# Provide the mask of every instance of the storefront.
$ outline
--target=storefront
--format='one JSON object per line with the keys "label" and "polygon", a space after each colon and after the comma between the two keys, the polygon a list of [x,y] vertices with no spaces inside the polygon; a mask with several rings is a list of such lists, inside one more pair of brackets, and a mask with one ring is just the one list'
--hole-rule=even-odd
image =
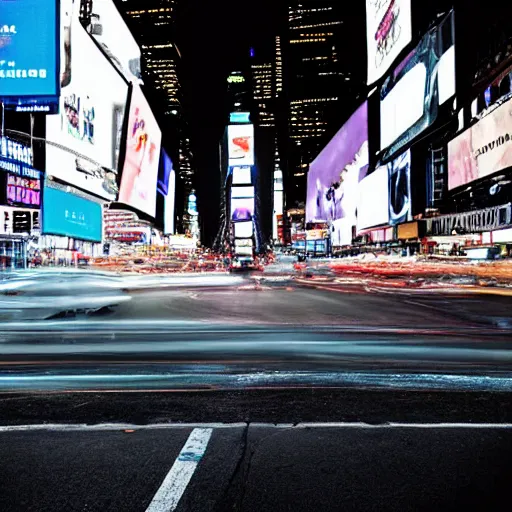
{"label": "storefront", "polygon": [[41,180],[43,174],[33,167],[32,149],[25,145],[2,136],[0,140],[0,269],[7,269],[26,268],[37,251],[37,240],[40,234]]}

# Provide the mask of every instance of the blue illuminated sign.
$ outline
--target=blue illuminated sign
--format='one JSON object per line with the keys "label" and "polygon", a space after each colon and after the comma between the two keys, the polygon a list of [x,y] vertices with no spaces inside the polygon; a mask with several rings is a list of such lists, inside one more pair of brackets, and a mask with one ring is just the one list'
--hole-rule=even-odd
{"label": "blue illuminated sign", "polygon": [[230,113],[230,123],[250,123],[250,113],[248,112],[234,112]]}
{"label": "blue illuminated sign", "polygon": [[2,0],[1,5],[0,34],[0,97],[8,109],[12,108],[18,111],[54,113],[58,108],[59,82],[59,36],[60,30],[58,4],[58,0]]}
{"label": "blue illuminated sign", "polygon": [[102,207],[100,204],[64,191],[48,187],[45,187],[43,196],[42,219],[42,233],[46,234],[59,235],[71,237],[76,239],[97,242],[101,242],[102,238]]}

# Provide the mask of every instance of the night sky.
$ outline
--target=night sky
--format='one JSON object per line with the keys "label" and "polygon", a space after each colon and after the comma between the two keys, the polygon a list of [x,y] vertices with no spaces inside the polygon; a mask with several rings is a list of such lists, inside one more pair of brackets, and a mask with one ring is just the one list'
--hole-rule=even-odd
{"label": "night sky", "polygon": [[181,11],[178,15],[177,42],[183,58],[182,80],[185,112],[190,128],[192,149],[195,158],[193,164],[196,169],[196,181],[199,209],[203,225],[204,244],[209,245],[216,233],[219,213],[219,178],[218,145],[222,136],[226,114],[225,109],[226,78],[229,73],[239,67],[241,62],[247,58],[250,46],[268,38],[272,39],[278,28],[278,16],[280,0],[259,0],[251,2],[243,2],[231,0],[187,0],[182,3]]}

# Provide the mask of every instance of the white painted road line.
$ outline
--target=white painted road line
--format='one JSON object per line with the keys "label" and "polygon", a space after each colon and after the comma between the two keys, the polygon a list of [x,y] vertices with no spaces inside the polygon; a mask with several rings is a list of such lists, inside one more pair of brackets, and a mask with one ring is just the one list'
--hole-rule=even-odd
{"label": "white painted road line", "polygon": [[200,461],[204,454],[213,430],[210,428],[195,428],[191,433],[185,444],[166,477],[155,495],[146,512],[171,512],[175,510]]}

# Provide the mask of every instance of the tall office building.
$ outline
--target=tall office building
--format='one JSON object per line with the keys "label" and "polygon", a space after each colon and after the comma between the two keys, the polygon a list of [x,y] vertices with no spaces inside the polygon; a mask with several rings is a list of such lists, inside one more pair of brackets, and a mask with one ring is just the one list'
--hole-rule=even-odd
{"label": "tall office building", "polygon": [[175,162],[178,174],[183,180],[185,187],[185,198],[192,192],[194,175],[193,156],[190,145],[190,137],[188,127],[184,118],[180,77],[181,54],[175,40],[175,28],[178,0],[118,0],[118,4],[126,16],[128,24],[141,47],[143,64],[143,74],[152,84],[159,93],[165,104],[163,115],[167,122],[176,129],[179,140],[179,147],[176,153],[179,157],[179,165]]}
{"label": "tall office building", "polygon": [[[288,12],[288,24],[285,57],[287,84],[288,120],[287,173],[286,177],[287,207],[291,208],[303,205],[306,195],[307,173],[311,163],[331,136],[341,127],[346,116],[357,102],[357,94],[364,89],[364,15],[350,14],[353,19],[346,18],[348,14],[333,0],[290,0]],[[355,20],[361,19],[361,40],[354,40],[355,28],[346,26]],[[363,60],[358,56],[357,47],[359,43],[363,49]]]}
{"label": "tall office building", "polygon": [[282,100],[283,84],[283,63],[281,35],[276,35],[259,45],[250,49],[250,65],[254,110],[254,121],[257,132],[256,140],[260,148],[257,152],[259,157],[260,171],[263,182],[268,182],[268,186],[263,188],[269,191],[274,190],[269,196],[270,202],[268,207],[272,212],[272,239],[277,239],[277,216],[283,214],[283,200],[281,158],[279,141],[283,120],[280,114],[283,110]]}

